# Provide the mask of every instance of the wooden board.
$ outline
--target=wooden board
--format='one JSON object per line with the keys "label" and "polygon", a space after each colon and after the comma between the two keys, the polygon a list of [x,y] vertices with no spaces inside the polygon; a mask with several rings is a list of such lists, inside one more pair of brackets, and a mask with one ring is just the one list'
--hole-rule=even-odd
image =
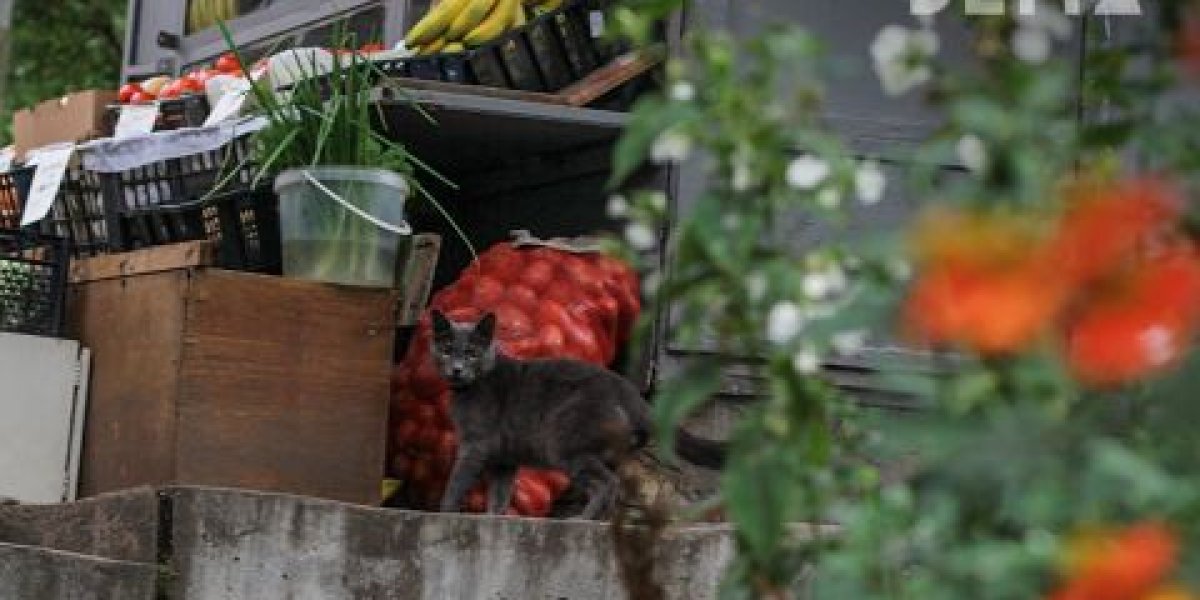
{"label": "wooden board", "polygon": [[75,283],[159,272],[190,267],[215,265],[215,253],[212,243],[207,241],[192,241],[116,254],[98,256],[75,260],[71,264],[70,282]]}
{"label": "wooden board", "polygon": [[68,297],[69,327],[74,337],[93,351],[92,376],[85,426],[79,490],[81,497],[141,485],[158,484],[173,481],[175,460],[176,414],[173,400],[177,394],[182,332],[184,325],[184,295],[189,284],[189,271],[177,270],[139,276],[132,280],[110,279],[72,286]]}
{"label": "wooden board", "polygon": [[179,483],[244,487],[261,490],[288,491],[360,503],[378,503],[383,472],[396,295],[391,291],[327,285],[217,270],[196,271],[188,293],[178,405],[177,476]]}

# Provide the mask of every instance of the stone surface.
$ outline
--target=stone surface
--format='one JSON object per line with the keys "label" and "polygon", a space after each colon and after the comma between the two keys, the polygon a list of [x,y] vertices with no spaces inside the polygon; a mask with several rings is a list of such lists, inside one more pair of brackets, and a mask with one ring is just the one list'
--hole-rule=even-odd
{"label": "stone surface", "polygon": [[[173,564],[177,597],[212,599],[306,598],[335,600],[355,598],[445,600],[612,599],[625,597],[612,550],[608,524],[446,515],[380,509],[274,494],[183,488],[173,490]],[[721,573],[732,555],[732,538],[723,526],[709,526],[669,532],[659,553],[657,576],[671,598],[698,600],[714,598]]]}
{"label": "stone surface", "polygon": [[151,600],[155,599],[156,567],[152,565],[111,560],[56,550],[0,543],[0,598],[11,599],[98,600]]}
{"label": "stone surface", "polygon": [[67,504],[0,505],[0,542],[43,547],[112,559],[146,563],[153,563],[157,560],[159,520],[159,496],[155,490],[148,488],[138,488],[115,493],[106,494]]}

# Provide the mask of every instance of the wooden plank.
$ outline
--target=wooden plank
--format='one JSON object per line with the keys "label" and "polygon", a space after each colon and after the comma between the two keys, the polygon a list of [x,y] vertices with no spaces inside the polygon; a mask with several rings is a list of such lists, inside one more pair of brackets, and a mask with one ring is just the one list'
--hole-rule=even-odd
{"label": "wooden plank", "polygon": [[92,375],[85,428],[79,490],[81,497],[141,485],[159,484],[173,480],[176,419],[174,402],[177,392],[184,314],[183,295],[188,284],[189,271],[175,270],[122,279],[107,279],[71,285],[69,296],[69,331],[93,352]]}
{"label": "wooden plank", "polygon": [[75,283],[93,281],[193,267],[214,265],[215,256],[213,245],[207,241],[191,241],[121,253],[74,260],[71,265],[70,282]]}
{"label": "wooden plank", "polygon": [[479,85],[471,85],[448,82],[398,77],[388,79],[389,87],[403,89],[450,93],[547,104],[562,105],[568,104],[566,98],[556,94],[499,88]]}
{"label": "wooden plank", "polygon": [[414,326],[419,320],[429,299],[441,244],[441,236],[434,234],[418,234],[412,237],[411,251],[402,281],[403,293],[398,306],[397,326],[402,327]]}
{"label": "wooden plank", "polygon": [[183,343],[180,391],[177,412],[180,424],[177,446],[178,482],[288,492],[367,504],[378,504],[383,472],[397,293],[387,290],[333,286],[293,280],[209,269],[196,272],[187,295],[187,322]]}
{"label": "wooden plank", "polygon": [[583,79],[554,94],[567,105],[581,107],[589,104],[622,85],[651,70],[663,62],[663,52],[656,50],[644,50],[627,53],[616,58],[607,65],[593,72]]}

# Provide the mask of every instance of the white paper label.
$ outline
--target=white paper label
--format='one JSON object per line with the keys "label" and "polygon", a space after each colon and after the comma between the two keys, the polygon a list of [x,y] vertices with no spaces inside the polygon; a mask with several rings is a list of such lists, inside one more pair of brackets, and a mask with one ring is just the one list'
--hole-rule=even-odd
{"label": "white paper label", "polygon": [[74,144],[62,144],[35,151],[29,162],[36,164],[36,168],[28,197],[26,201],[21,222],[22,227],[42,220],[49,213],[63,180],[74,149]]}
{"label": "white paper label", "polygon": [[240,79],[239,82],[230,84],[213,107],[202,125],[206,127],[214,125],[235,117],[240,114],[245,103],[250,86],[249,82]]}
{"label": "white paper label", "polygon": [[589,14],[589,18],[591,34],[592,38],[599,38],[603,37],[605,28],[605,14],[601,11],[591,11]]}
{"label": "white paper label", "polygon": [[114,138],[121,138],[152,133],[160,112],[158,103],[149,104],[122,105],[115,129]]}
{"label": "white paper label", "polygon": [[0,172],[8,172],[11,170],[15,152],[11,145],[0,150]]}

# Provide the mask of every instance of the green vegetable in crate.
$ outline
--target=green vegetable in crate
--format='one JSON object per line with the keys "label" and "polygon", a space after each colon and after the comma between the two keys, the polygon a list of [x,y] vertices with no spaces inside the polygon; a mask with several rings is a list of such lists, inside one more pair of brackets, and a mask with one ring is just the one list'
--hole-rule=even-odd
{"label": "green vegetable in crate", "polygon": [[13,260],[0,259],[0,330],[9,331],[29,331],[48,317],[49,307],[42,295],[36,270],[29,264]]}

